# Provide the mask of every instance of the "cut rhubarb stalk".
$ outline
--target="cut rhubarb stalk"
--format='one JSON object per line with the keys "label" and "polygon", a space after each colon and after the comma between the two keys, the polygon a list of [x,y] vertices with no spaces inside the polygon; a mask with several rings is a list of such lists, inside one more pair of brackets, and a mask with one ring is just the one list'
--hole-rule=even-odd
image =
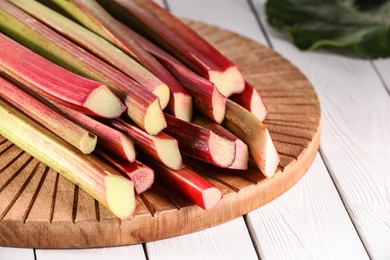
{"label": "cut rhubarb stalk", "polygon": [[2,53],[0,57],[0,70],[9,76],[22,83],[30,89],[40,94],[79,111],[95,116],[111,118],[119,117],[126,108],[117,97],[105,86],[98,82],[87,79],[70,72],[38,55],[6,36],[0,33],[0,48]]}
{"label": "cut rhubarb stalk", "polygon": [[[18,41],[32,49],[41,55],[66,68],[86,77],[102,82],[112,89],[125,103],[128,108],[128,115],[139,126],[151,134],[156,134],[166,127],[166,122],[160,106],[158,98],[153,94],[124,74],[76,45],[7,1],[0,1],[0,29],[7,34],[13,37]],[[39,66],[42,70],[43,72],[46,67]]]}
{"label": "cut rhubarb stalk", "polygon": [[279,161],[279,157],[268,130],[254,115],[244,108],[232,101],[227,100],[227,108],[225,118],[223,125],[225,127],[248,145],[250,153],[254,159],[261,172],[267,177],[269,178],[273,176],[277,168]]}
{"label": "cut rhubarb stalk", "polygon": [[199,112],[218,123],[222,123],[225,113],[226,99],[217,89],[214,84],[193,72],[175,58],[137,33],[130,31],[132,33],[132,37],[138,42],[149,52],[155,57],[171,72],[187,91],[191,94],[194,99],[195,106]]}
{"label": "cut rhubarb stalk", "polygon": [[211,130],[217,134],[231,141],[235,142],[235,157],[233,163],[228,167],[229,169],[246,170],[248,167],[249,152],[248,147],[245,143],[219,124],[217,124],[209,119],[198,115],[193,119],[193,123],[201,126]]}
{"label": "cut rhubarb stalk", "polygon": [[268,112],[268,110],[263,100],[258,92],[253,86],[246,82],[244,91],[242,93],[231,95],[230,99],[237,103],[251,112],[262,122],[266,119]]}
{"label": "cut rhubarb stalk", "polygon": [[116,119],[109,122],[112,126],[125,133],[133,140],[137,147],[140,151],[157,160],[169,167],[176,170],[182,168],[182,159],[177,140],[166,134],[162,132],[157,135],[153,136],[145,132],[141,129],[127,122],[122,119]]}
{"label": "cut rhubarb stalk", "polygon": [[21,112],[1,100],[0,101],[0,134],[16,145],[72,182],[76,184],[90,195],[109,209],[120,219],[126,219],[135,211],[135,199],[134,186],[132,182],[122,176],[114,169],[91,155],[85,155],[55,135],[45,128],[26,116]]}
{"label": "cut rhubarb stalk", "polygon": [[93,133],[98,137],[98,145],[114,153],[130,162],[136,161],[135,160],[136,155],[133,142],[126,135],[121,132],[106,125],[90,117],[79,112],[66,107],[61,105],[57,103],[52,103],[55,107],[70,119],[80,125],[84,127]]}
{"label": "cut rhubarb stalk", "polygon": [[200,75],[213,82],[221,93],[227,97],[234,93],[239,93],[243,91],[245,83],[242,75],[236,66],[228,59],[190,28],[157,4],[152,1],[136,0],[98,0],[103,6],[117,18],[122,21],[130,27],[135,29],[151,39],[160,46],[160,45]]}
{"label": "cut rhubarb stalk", "polygon": [[48,129],[67,142],[81,151],[85,154],[89,154],[95,149],[97,141],[96,135],[93,134],[85,129],[74,123],[44,104],[9,82],[0,76],[0,96],[5,100]]}
{"label": "cut rhubarb stalk", "polygon": [[[132,38],[130,29],[125,26],[113,17],[95,1],[87,1],[75,0],[71,1],[53,0],[52,3],[54,3],[74,19],[110,42],[126,53],[131,56],[144,66],[161,80],[168,85],[171,93],[170,102],[168,108],[170,113],[183,120],[190,121],[192,116],[192,98],[166,69],[152,56],[146,51]],[[116,58],[110,56],[114,53],[106,48],[104,55],[108,55],[110,59]],[[66,36],[76,40],[80,41],[75,33],[71,33]],[[42,14],[40,19],[47,21],[48,18]],[[163,106],[164,109],[168,101],[168,96]],[[29,2],[29,5],[32,5],[29,0],[21,0],[24,2]],[[88,37],[89,42],[93,37]],[[73,25],[71,31],[75,30]],[[100,46],[93,46],[94,49]],[[63,26],[63,21],[59,26]],[[121,68],[121,64],[116,62]],[[18,0],[13,2],[21,2]],[[143,84],[138,81],[141,85]]]}
{"label": "cut rhubarb stalk", "polygon": [[233,162],[235,157],[235,145],[234,141],[229,140],[206,128],[187,122],[166,114],[166,117],[168,125],[164,131],[178,140],[180,151],[189,156],[209,163],[218,166],[226,168],[230,166]]}
{"label": "cut rhubarb stalk", "polygon": [[206,210],[213,208],[218,204],[222,197],[221,191],[212,184],[199,175],[193,171],[187,168],[183,168],[179,170],[173,170],[150,158],[142,157],[143,162],[151,167],[155,170],[156,174],[156,180],[171,189],[181,194],[186,198],[200,207]]}
{"label": "cut rhubarb stalk", "polygon": [[[148,70],[136,61],[104,39],[80,25],[34,0],[11,0],[11,2],[28,13],[79,45],[124,73],[146,88],[158,97],[162,108],[165,108],[168,104],[170,92],[168,86],[164,83]],[[99,6],[103,11],[107,12],[95,2],[87,2]],[[71,2],[61,1],[65,3],[69,3]]]}
{"label": "cut rhubarb stalk", "polygon": [[117,169],[124,175],[131,179],[134,184],[135,190],[138,195],[145,191],[149,189],[153,184],[155,176],[153,170],[147,166],[138,161],[130,162],[112,153],[107,153],[109,152],[102,150],[104,149],[97,148],[96,151],[98,154],[106,160]]}

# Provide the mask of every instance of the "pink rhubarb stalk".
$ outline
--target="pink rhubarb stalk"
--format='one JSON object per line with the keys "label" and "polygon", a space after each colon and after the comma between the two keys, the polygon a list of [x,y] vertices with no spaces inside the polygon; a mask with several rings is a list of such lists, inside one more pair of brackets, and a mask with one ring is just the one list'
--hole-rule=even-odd
{"label": "pink rhubarb stalk", "polygon": [[277,168],[280,159],[272,140],[268,130],[254,115],[244,108],[232,101],[227,100],[227,108],[225,118],[223,125],[245,143],[248,145],[250,153],[255,161],[261,172],[268,178],[273,176]]}
{"label": "pink rhubarb stalk", "polygon": [[3,34],[0,33],[0,47],[1,51],[0,60],[0,70],[9,76],[20,82],[33,91],[67,106],[87,114],[102,117],[112,118],[119,117],[125,109],[120,100],[110,91],[108,87],[98,82],[90,80],[75,74],[55,64],[36,54]]}
{"label": "pink rhubarb stalk", "polygon": [[144,158],[143,162],[151,167],[155,170],[156,174],[156,180],[171,189],[181,194],[186,198],[200,207],[206,210],[213,208],[218,204],[222,197],[221,191],[212,184],[199,175],[193,171],[187,168],[183,168],[179,170],[173,170],[152,159],[148,158]]}
{"label": "pink rhubarb stalk", "polygon": [[166,117],[168,125],[164,131],[178,140],[180,151],[189,156],[209,163],[218,166],[226,168],[230,166],[233,162],[235,157],[235,142],[227,139],[206,128],[181,120],[166,114]]}
{"label": "pink rhubarb stalk", "polygon": [[257,90],[250,84],[246,82],[244,91],[242,93],[231,95],[230,99],[234,101],[251,112],[262,122],[266,119],[268,112],[268,110],[263,100]]}
{"label": "pink rhubarb stalk", "polygon": [[125,176],[127,176],[134,184],[135,190],[138,195],[149,189],[153,184],[155,176],[154,172],[152,169],[138,161],[130,162],[112,153],[110,153],[100,148],[96,148],[96,152]]}
{"label": "pink rhubarb stalk", "polygon": [[87,52],[34,18],[7,1],[0,1],[0,30],[10,35],[23,44],[28,46],[41,55],[81,75],[104,83],[116,94],[123,100],[128,108],[127,112],[130,118],[139,126],[151,134],[156,134],[166,127],[166,122],[160,106],[158,98],[153,94],[124,74],[93,55]]}
{"label": "pink rhubarb stalk", "polygon": [[248,167],[249,153],[248,147],[243,141],[236,137],[236,136],[220,125],[202,116],[197,116],[193,119],[193,123],[201,126],[211,130],[217,134],[225,138],[234,142],[236,148],[235,153],[235,157],[233,163],[228,167],[229,169],[246,170]]}
{"label": "pink rhubarb stalk", "polygon": [[136,145],[136,148],[139,148],[140,152],[144,153],[153,158],[157,160],[170,168],[177,170],[182,167],[182,159],[177,140],[166,134],[162,132],[154,136],[149,134],[145,132],[141,129],[129,123],[122,119],[116,119],[109,122],[112,126],[125,133],[133,140]]}
{"label": "pink rhubarb stalk", "polygon": [[97,141],[96,135],[95,135],[71,121],[66,118],[54,110],[39,101],[0,76],[0,96],[5,100],[48,129],[67,142],[81,151],[85,154],[89,154],[95,149]]}
{"label": "pink rhubarb stalk", "polygon": [[186,25],[157,4],[152,1],[138,0],[98,0],[104,7],[116,17],[124,22],[130,27],[139,31],[163,47],[197,73],[214,83],[218,89],[223,95],[228,96],[235,93],[241,93],[244,89],[245,83],[242,75],[238,69],[232,62]]}
{"label": "pink rhubarb stalk", "polygon": [[[140,45],[132,38],[131,30],[114,18],[102,7],[96,1],[74,0],[70,1],[56,0],[52,0],[56,5],[62,9],[69,15],[89,29],[104,38],[135,59],[144,66],[161,80],[169,87],[171,95],[168,106],[168,110],[177,117],[190,122],[192,115],[192,98],[186,91],[168,71],[152,56]],[[22,0],[26,2],[31,0]],[[167,105],[165,103],[163,108]]]}
{"label": "pink rhubarb stalk", "polygon": [[[162,108],[166,107],[168,103],[170,94],[168,86],[143,66],[120,50],[104,39],[87,29],[77,23],[34,0],[9,0],[14,4],[47,25],[82,47],[132,78],[158,97]],[[95,2],[91,2],[93,6],[97,5],[102,11],[107,12]],[[99,12],[99,10],[94,10],[95,12]]]}
{"label": "pink rhubarb stalk", "polygon": [[130,162],[136,161],[135,160],[136,155],[133,142],[126,135],[121,132],[98,121],[88,116],[66,107],[61,105],[57,103],[52,103],[55,107],[70,119],[80,125],[87,129],[98,137],[98,145],[114,153]]}

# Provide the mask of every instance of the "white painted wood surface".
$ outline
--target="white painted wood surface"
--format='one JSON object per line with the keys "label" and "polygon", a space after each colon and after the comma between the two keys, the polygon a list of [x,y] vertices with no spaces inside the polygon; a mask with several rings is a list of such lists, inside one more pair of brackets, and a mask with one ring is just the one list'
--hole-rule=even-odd
{"label": "white painted wood surface", "polygon": [[[377,73],[377,71],[390,90],[390,59],[374,61],[375,71],[371,62],[354,58],[345,57],[325,52],[308,53],[297,50],[284,36],[273,30],[265,23],[263,12],[263,0],[252,0],[253,6],[259,15],[274,48],[300,68],[310,79],[317,91],[321,102],[322,118],[321,155],[325,160],[318,156],[307,174],[296,186],[276,200],[246,216],[222,225],[199,232],[175,238],[140,245],[110,248],[79,250],[36,250],[36,259],[154,259],[192,258],[197,259],[256,259],[255,247],[262,259],[368,259],[365,248],[373,259],[390,259],[390,160],[390,98]],[[201,21],[234,31],[264,44],[267,42],[253,14],[248,0],[168,0],[169,7],[173,13],[179,16]],[[34,259],[34,249],[0,248],[0,259]],[[157,0],[159,4],[164,5],[164,0]]]}
{"label": "white painted wood surface", "polygon": [[257,256],[243,218],[239,218],[224,224],[206,230],[174,238],[148,243],[146,245],[147,253],[149,260],[160,259],[184,259],[188,260],[213,259],[243,259],[248,260],[253,259],[257,259]]}

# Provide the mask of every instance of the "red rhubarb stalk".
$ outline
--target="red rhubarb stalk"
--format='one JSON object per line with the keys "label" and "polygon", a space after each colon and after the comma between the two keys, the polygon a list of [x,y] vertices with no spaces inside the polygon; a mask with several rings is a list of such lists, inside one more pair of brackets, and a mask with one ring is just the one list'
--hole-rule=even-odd
{"label": "red rhubarb stalk", "polygon": [[166,134],[162,132],[154,136],[149,134],[145,132],[141,129],[129,123],[122,119],[116,119],[109,122],[112,126],[125,133],[133,140],[136,145],[136,148],[139,148],[142,153],[144,153],[160,162],[169,167],[176,170],[182,168],[182,159],[177,140]]}
{"label": "red rhubarb stalk", "polygon": [[156,174],[156,180],[171,189],[181,194],[186,198],[205,210],[213,208],[218,204],[222,197],[221,191],[212,184],[196,173],[188,168],[183,168],[179,170],[173,170],[152,159],[148,158],[143,158],[143,162],[151,167],[155,170]]}
{"label": "red rhubarb stalk", "polygon": [[244,108],[232,101],[227,100],[227,108],[225,118],[223,125],[245,143],[248,145],[250,153],[255,161],[260,170],[265,176],[269,178],[273,176],[277,168],[280,159],[272,140],[268,130],[254,115]]}
{"label": "red rhubarb stalk", "polygon": [[107,161],[122,173],[123,175],[128,177],[134,184],[135,190],[138,195],[149,189],[153,184],[155,176],[153,170],[147,166],[138,161],[130,162],[112,153],[107,152],[100,148],[96,148],[96,152]]}
{"label": "red rhubarb stalk", "polygon": [[247,82],[246,82],[244,91],[241,93],[232,95],[230,98],[231,99],[254,114],[262,123],[266,118],[268,113],[268,110],[263,100],[258,92],[252,85]]}
{"label": "red rhubarb stalk", "polygon": [[102,82],[112,89],[125,103],[128,108],[127,112],[130,118],[139,126],[151,134],[156,134],[166,127],[166,122],[157,97],[127,76],[93,55],[87,52],[34,18],[16,7],[7,1],[0,1],[0,29],[7,34],[10,35],[23,44],[28,46],[41,55],[66,68],[86,77]]}
{"label": "red rhubarb stalk", "polygon": [[218,90],[213,83],[198,75],[188,68],[175,58],[154,44],[135,32],[130,30],[132,37],[136,40],[149,52],[155,57],[168,69],[193,97],[195,106],[199,112],[218,123],[222,123],[225,113],[226,99]]}
{"label": "red rhubarb stalk", "polygon": [[[45,6],[34,0],[9,0],[14,4],[39,20],[52,28],[90,52],[124,73],[133,79],[154,94],[159,97],[161,107],[164,108],[167,106],[169,99],[169,87],[148,70],[136,61],[114,46],[101,37],[66,17]],[[107,12],[95,2],[91,2],[93,6],[97,5],[102,11]],[[94,10],[98,12],[100,10]]]}
{"label": "red rhubarb stalk", "polygon": [[135,160],[136,155],[133,142],[126,135],[121,132],[98,121],[88,116],[66,107],[61,105],[57,103],[52,103],[55,107],[70,119],[80,125],[87,129],[98,137],[98,145],[114,153],[130,162],[136,161]]}
{"label": "red rhubarb stalk", "polygon": [[168,125],[164,131],[178,140],[180,151],[189,156],[209,163],[218,166],[226,168],[230,166],[233,162],[235,157],[235,142],[227,139],[206,128],[181,120],[166,114],[166,117]]}
{"label": "red rhubarb stalk", "polygon": [[96,135],[95,135],[71,121],[39,101],[9,82],[0,76],[0,96],[5,100],[48,129],[67,142],[81,151],[85,154],[89,154],[95,149],[97,141]]}
{"label": "red rhubarb stalk", "polygon": [[98,82],[84,78],[66,70],[38,55],[6,36],[0,33],[0,47],[1,51],[0,60],[0,70],[9,76],[22,83],[33,91],[67,106],[87,114],[102,117],[112,118],[119,117],[125,108],[118,98],[110,91],[108,87]]}
{"label": "red rhubarb stalk", "polygon": [[200,75],[213,82],[221,93],[227,97],[234,93],[239,93],[243,91],[245,83],[242,75],[236,66],[228,59],[190,28],[157,4],[152,1],[138,0],[98,0],[107,10],[130,27],[139,31],[160,45]]}
{"label": "red rhubarb stalk", "polygon": [[236,136],[220,125],[212,121],[207,118],[198,115],[193,119],[193,123],[201,126],[211,130],[217,134],[225,138],[234,142],[236,148],[235,153],[235,157],[233,163],[228,167],[229,169],[246,170],[248,167],[249,153],[248,147],[243,141],[236,137]]}

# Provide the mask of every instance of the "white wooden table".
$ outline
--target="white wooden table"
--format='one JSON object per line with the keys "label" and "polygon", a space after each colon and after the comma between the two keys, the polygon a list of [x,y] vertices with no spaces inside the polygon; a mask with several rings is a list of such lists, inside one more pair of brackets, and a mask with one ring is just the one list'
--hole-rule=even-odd
{"label": "white wooden table", "polygon": [[289,191],[274,201],[259,209],[233,221],[200,232],[165,240],[137,245],[111,248],[79,250],[45,250],[6,248],[0,247],[0,260],[7,259],[71,259],[75,260],[106,259],[259,259],[390,259],[390,59],[370,61],[321,51],[313,53],[299,51],[282,35],[274,30],[267,24],[264,14],[264,0],[168,0],[158,2],[169,9],[175,15],[212,24],[241,34],[273,48],[294,63],[307,76],[314,86],[321,102],[322,116],[321,142],[320,149],[313,164],[303,179]]}

